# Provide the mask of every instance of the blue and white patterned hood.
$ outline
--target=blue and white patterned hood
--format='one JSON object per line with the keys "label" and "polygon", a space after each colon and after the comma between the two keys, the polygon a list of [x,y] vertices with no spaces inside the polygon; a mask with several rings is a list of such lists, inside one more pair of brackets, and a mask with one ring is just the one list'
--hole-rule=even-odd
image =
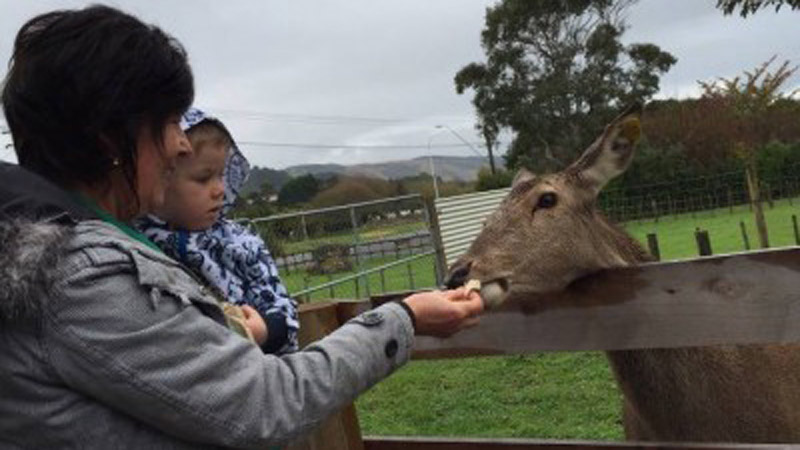
{"label": "blue and white patterned hood", "polygon": [[240,151],[232,135],[221,121],[199,109],[192,107],[182,115],[180,123],[181,129],[185,132],[203,122],[209,121],[220,127],[228,136],[232,144],[227,159],[224,173],[225,195],[223,209],[223,214],[229,213],[233,206],[250,173],[250,165],[248,161]]}

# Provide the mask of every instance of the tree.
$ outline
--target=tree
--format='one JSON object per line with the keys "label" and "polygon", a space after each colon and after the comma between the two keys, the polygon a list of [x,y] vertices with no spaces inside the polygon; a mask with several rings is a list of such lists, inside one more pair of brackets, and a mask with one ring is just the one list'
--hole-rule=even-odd
{"label": "tree", "polygon": [[268,182],[277,193],[282,187],[291,177],[288,173],[282,170],[276,170],[266,167],[252,166],[249,176],[242,189],[242,194],[246,195],[262,191],[263,183]]}
{"label": "tree", "polygon": [[478,174],[478,178],[475,185],[475,191],[483,191],[497,189],[511,186],[515,173],[511,171],[504,170],[502,169],[498,171],[492,172],[484,167],[479,170]]}
{"label": "tree", "polygon": [[552,169],[554,164],[572,159],[589,144],[598,131],[623,105],[648,99],[658,91],[660,75],[666,72],[677,60],[654,44],[637,44],[623,45],[620,40],[626,28],[621,14],[635,0],[505,0],[487,10],[485,27],[480,35],[487,62],[467,64],[455,76],[456,91],[460,94],[471,88],[474,92],[473,102],[478,116],[478,127],[490,149],[502,128],[509,128],[516,134],[506,158],[508,168],[527,166],[534,169]]}
{"label": "tree", "polygon": [[270,181],[269,182],[268,180],[261,183],[258,193],[260,195],[263,197],[268,198],[272,195],[276,193],[275,189]]}
{"label": "tree", "polygon": [[721,78],[715,82],[700,82],[704,98],[713,100],[725,105],[729,120],[733,123],[732,148],[734,155],[743,161],[748,189],[762,248],[769,248],[768,232],[761,201],[761,190],[757,168],[758,155],[757,150],[766,146],[772,138],[770,122],[770,112],[786,98],[790,98],[800,91],[796,91],[787,95],[781,92],[782,84],[796,72],[797,67],[789,69],[789,61],[785,61],[774,73],[767,70],[774,61],[773,57],[752,72],[745,72],[744,77],[736,77],[732,79]]}
{"label": "tree", "polygon": [[777,13],[784,4],[794,9],[800,9],[800,0],[717,0],[717,8],[722,10],[725,15],[730,15],[738,8],[740,9],[739,13],[742,17],[746,17],[750,14],[753,14],[759,10],[773,5]]}
{"label": "tree", "polygon": [[325,189],[320,191],[312,200],[313,206],[319,208],[380,199],[390,197],[396,195],[396,184],[382,179],[359,176],[340,176],[332,185]]}
{"label": "tree", "polygon": [[312,174],[302,176],[291,179],[283,185],[278,195],[278,204],[285,205],[296,203],[308,202],[319,192],[320,188],[319,182]]}

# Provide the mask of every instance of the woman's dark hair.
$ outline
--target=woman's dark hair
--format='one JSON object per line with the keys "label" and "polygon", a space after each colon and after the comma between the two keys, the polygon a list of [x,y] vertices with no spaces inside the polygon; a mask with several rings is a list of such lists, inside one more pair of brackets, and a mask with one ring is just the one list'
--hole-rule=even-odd
{"label": "woman's dark hair", "polygon": [[105,180],[116,161],[135,190],[137,136],[141,130],[148,129],[160,149],[164,128],[169,118],[186,110],[193,100],[193,78],[184,49],[178,42],[157,27],[143,23],[135,17],[106,6],[92,6],[84,9],[56,11],[37,16],[23,25],[17,35],[2,92],[2,103],[20,165],[66,187],[78,184],[94,185]]}

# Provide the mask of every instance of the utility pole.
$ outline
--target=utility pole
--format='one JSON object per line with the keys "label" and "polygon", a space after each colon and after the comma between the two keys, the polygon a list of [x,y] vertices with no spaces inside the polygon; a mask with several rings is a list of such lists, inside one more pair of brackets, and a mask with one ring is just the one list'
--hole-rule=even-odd
{"label": "utility pole", "polygon": [[[427,145],[428,149],[428,155],[431,175],[433,183],[434,193],[434,198],[439,199],[439,194],[438,185],[433,157],[431,149],[431,143],[433,138],[438,132],[433,132],[429,137]],[[438,126],[435,128],[439,128]]]}
{"label": "utility pole", "polygon": [[490,165],[491,174],[493,175],[497,173],[496,172],[494,160],[493,155],[493,143],[489,137],[483,132],[483,135],[488,154]]}

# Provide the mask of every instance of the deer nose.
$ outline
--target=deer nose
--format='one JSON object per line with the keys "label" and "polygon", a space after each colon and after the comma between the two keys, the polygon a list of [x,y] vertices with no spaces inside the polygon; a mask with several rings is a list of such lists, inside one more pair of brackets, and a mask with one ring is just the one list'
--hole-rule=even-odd
{"label": "deer nose", "polygon": [[472,261],[460,266],[455,266],[451,271],[445,283],[448,289],[455,289],[464,285],[467,280],[472,264]]}

